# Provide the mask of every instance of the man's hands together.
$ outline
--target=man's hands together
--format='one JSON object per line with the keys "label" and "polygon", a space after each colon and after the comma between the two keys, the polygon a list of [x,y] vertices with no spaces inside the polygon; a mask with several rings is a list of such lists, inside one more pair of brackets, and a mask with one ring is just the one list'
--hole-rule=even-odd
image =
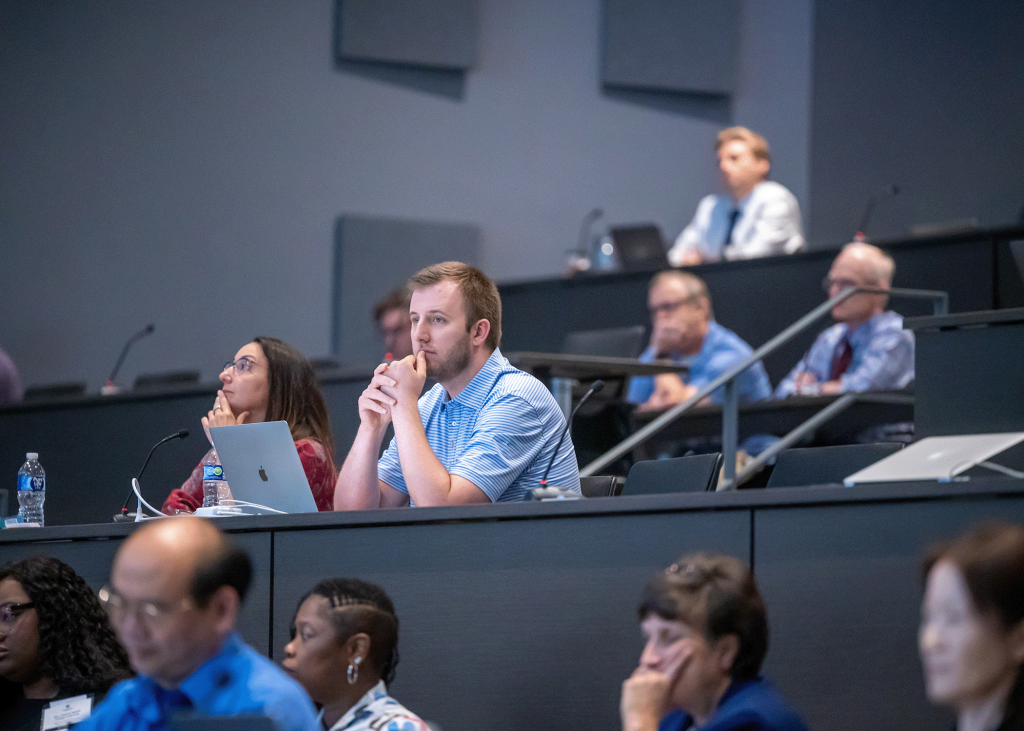
{"label": "man's hands together", "polygon": [[424,354],[420,353],[390,363],[383,363],[375,369],[373,378],[358,400],[360,418],[362,424],[377,431],[383,431],[392,420],[396,410],[412,411],[419,420],[417,403],[426,379],[426,364]]}

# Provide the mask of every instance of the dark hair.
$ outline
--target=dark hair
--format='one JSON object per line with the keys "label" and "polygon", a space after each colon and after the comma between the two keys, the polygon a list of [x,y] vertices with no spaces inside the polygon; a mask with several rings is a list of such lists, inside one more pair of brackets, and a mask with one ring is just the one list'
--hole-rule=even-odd
{"label": "dark hair", "polygon": [[[399,623],[392,601],[381,587],[357,579],[345,578],[330,578],[322,581],[300,599],[297,606],[313,595],[324,597],[331,603],[331,618],[339,646],[354,634],[362,632],[370,636],[370,648],[367,660],[386,685],[390,685],[394,679],[399,657],[397,646]],[[293,639],[296,631],[293,616],[291,634]]]}
{"label": "dark hair", "polygon": [[[922,578],[924,582],[937,562],[948,561],[955,564],[962,574],[974,605],[979,612],[996,618],[1004,630],[1010,630],[1024,620],[1024,527],[995,520],[979,524],[953,541],[935,544],[928,549],[922,562]],[[1015,729],[1024,728],[1024,665],[1018,673],[1005,710],[1004,721],[1000,728]]]}
{"label": "dark hair", "polygon": [[757,676],[768,647],[768,628],[765,607],[753,576],[739,558],[702,552],[685,555],[646,586],[639,607],[640,620],[653,613],[668,621],[681,621],[699,631],[711,643],[729,634],[738,636],[739,648],[730,673],[733,678],[752,679]]}
{"label": "dark hair", "polygon": [[38,652],[41,674],[57,684],[62,697],[91,693],[104,693],[117,682],[132,676],[128,656],[120,644],[98,599],[86,583],[71,567],[57,559],[48,557],[34,557],[14,563],[9,563],[0,568],[0,581],[10,578],[18,582],[35,606],[38,618],[39,647]]}
{"label": "dark hair", "polygon": [[228,536],[218,531],[218,539],[207,555],[201,557],[192,581],[191,594],[193,599],[198,606],[205,607],[217,590],[223,586],[230,586],[237,591],[240,603],[244,601],[252,578],[252,564],[247,552]]}
{"label": "dark hair", "polygon": [[402,309],[408,314],[410,298],[410,293],[408,287],[400,287],[391,291],[383,298],[375,304],[373,312],[373,319],[377,324],[387,312],[397,309]]}
{"label": "dark hair", "polygon": [[287,421],[294,441],[310,437],[318,442],[324,451],[331,470],[335,472],[334,442],[330,427],[327,409],[315,370],[310,362],[299,351],[278,339],[264,336],[252,338],[262,349],[268,365],[268,398],[267,421]]}
{"label": "dark hair", "polygon": [[411,291],[435,285],[443,281],[452,281],[458,285],[466,311],[468,329],[481,319],[487,319],[490,324],[490,331],[485,341],[487,346],[493,349],[498,347],[501,337],[501,300],[496,286],[493,281],[476,268],[463,263],[450,261],[433,265],[419,271],[409,279],[408,287]]}

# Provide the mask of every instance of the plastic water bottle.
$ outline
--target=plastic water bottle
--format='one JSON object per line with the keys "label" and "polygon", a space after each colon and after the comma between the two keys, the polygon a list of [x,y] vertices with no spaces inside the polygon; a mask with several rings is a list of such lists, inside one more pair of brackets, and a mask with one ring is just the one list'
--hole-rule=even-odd
{"label": "plastic water bottle", "polygon": [[22,523],[37,523],[42,527],[44,523],[44,517],[43,506],[45,498],[45,472],[38,460],[38,453],[26,453],[27,462],[18,471],[18,498],[20,506],[19,517]]}
{"label": "plastic water bottle", "polygon": [[211,448],[202,461],[203,473],[203,507],[215,507],[219,505],[221,497],[228,493],[228,487],[219,458],[215,448]]}

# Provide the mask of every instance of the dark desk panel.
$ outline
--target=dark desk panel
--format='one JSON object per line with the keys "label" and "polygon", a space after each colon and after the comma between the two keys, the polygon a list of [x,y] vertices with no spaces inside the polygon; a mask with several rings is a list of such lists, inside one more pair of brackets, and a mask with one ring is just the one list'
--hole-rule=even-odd
{"label": "dark desk panel", "polygon": [[641,647],[635,608],[644,582],[684,552],[705,547],[749,559],[749,515],[744,511],[723,511],[461,522],[436,525],[375,526],[343,530],[277,532],[275,539],[274,658],[280,661],[298,598],[326,576],[354,576],[382,585],[394,601],[401,621],[401,658],[393,693],[402,703],[448,730],[535,728],[539,717],[546,728],[615,728],[619,686],[636,665]]}
{"label": "dark desk panel", "polygon": [[768,607],[774,640],[764,670],[806,718],[812,728],[838,731],[883,728],[908,730],[950,728],[953,721],[951,714],[931,707],[925,698],[921,667],[916,650],[921,586],[919,567],[923,548],[936,540],[952,538],[978,520],[996,518],[1024,523],[1024,496],[987,496],[955,501],[888,503],[754,510],[755,570]]}
{"label": "dark desk panel", "polygon": [[[254,554],[258,582],[246,608],[242,635],[265,651],[270,627],[278,660],[298,598],[318,580],[332,575],[355,576],[382,584],[395,601],[402,625],[396,697],[449,731],[532,729],[538,717],[554,727],[617,731],[619,685],[636,664],[641,647],[635,608],[643,582],[685,550],[708,547],[752,560],[767,602],[773,632],[765,670],[818,731],[869,728],[931,729],[949,726],[949,719],[924,700],[914,638],[919,612],[918,558],[929,541],[958,533],[979,518],[996,516],[1024,522],[1024,483],[1006,478],[986,478],[964,483],[790,489],[625,497],[562,502],[223,519],[216,522],[242,539]],[[134,526],[104,525],[0,531],[0,556],[15,558],[40,549],[66,559],[96,586],[104,581],[114,546]]]}

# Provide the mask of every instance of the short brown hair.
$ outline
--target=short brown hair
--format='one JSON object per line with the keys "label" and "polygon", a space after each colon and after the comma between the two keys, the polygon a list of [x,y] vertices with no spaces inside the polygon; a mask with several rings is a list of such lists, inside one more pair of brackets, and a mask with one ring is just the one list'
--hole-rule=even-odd
{"label": "short brown hair", "polygon": [[374,322],[379,323],[385,314],[391,310],[402,309],[408,314],[410,298],[409,288],[405,287],[400,287],[391,291],[374,305],[373,318]]}
{"label": "short brown hair", "polygon": [[490,330],[485,343],[492,349],[498,348],[501,337],[501,302],[497,288],[493,281],[476,268],[460,262],[443,262],[422,269],[409,279],[408,289],[412,291],[432,286],[443,281],[452,281],[458,285],[466,310],[468,331],[477,321],[485,319],[490,323]]}
{"label": "short brown hair", "polygon": [[770,154],[768,144],[765,138],[753,132],[747,128],[739,126],[735,126],[723,130],[719,132],[714,149],[717,153],[722,146],[731,141],[738,140],[747,144],[750,148],[752,153],[756,159],[762,159],[770,162]]}
{"label": "short brown hair", "polygon": [[680,621],[700,632],[710,643],[730,634],[737,636],[739,648],[729,675],[736,679],[752,679],[757,676],[767,650],[769,634],[765,607],[753,576],[740,559],[718,554],[699,552],[685,555],[646,586],[639,609],[641,621],[652,613],[668,621]]}

